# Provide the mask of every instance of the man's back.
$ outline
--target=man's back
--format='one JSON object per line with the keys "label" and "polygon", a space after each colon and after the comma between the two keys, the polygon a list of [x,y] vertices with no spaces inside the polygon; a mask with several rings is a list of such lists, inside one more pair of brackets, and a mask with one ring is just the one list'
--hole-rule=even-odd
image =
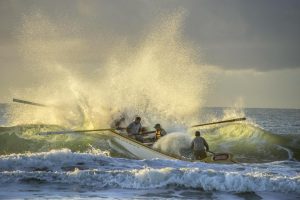
{"label": "man's back", "polygon": [[195,137],[193,141],[192,140],[193,150],[205,150],[205,148],[204,148],[206,145],[207,144],[204,138],[200,137]]}
{"label": "man's back", "polygon": [[140,123],[132,122],[127,128],[128,135],[129,134],[138,134],[141,129],[141,124]]}

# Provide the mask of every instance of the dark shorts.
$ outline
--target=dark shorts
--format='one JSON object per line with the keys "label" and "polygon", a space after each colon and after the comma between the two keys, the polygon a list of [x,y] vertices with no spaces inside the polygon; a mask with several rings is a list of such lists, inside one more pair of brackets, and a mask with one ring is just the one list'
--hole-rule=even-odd
{"label": "dark shorts", "polygon": [[143,137],[139,135],[136,135],[135,137],[135,141],[136,140],[140,142],[143,142]]}
{"label": "dark shorts", "polygon": [[194,150],[193,152],[194,158],[195,160],[199,160],[203,159],[207,157],[207,155],[205,151],[206,150]]}
{"label": "dark shorts", "polygon": [[128,137],[129,137],[140,142],[143,142],[143,137],[139,135],[128,135]]}

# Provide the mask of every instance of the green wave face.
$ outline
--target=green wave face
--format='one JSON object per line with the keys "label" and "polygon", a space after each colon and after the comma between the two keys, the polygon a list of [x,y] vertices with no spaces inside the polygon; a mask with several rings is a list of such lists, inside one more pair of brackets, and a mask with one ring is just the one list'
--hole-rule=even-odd
{"label": "green wave face", "polygon": [[63,128],[55,125],[18,125],[20,126],[6,127],[0,127],[0,154],[24,153],[27,152],[44,152],[49,151],[53,149],[58,149],[67,148],[73,151],[80,152],[85,152],[93,150],[91,149],[109,150],[112,155],[117,154],[110,146],[108,141],[109,139],[108,135],[96,134],[78,134],[74,133],[70,134],[46,135],[38,135],[42,132],[53,131],[60,131],[64,130]]}
{"label": "green wave face", "polygon": [[247,162],[257,162],[282,160],[293,159],[300,160],[300,150],[299,148],[300,136],[295,134],[290,134],[280,135],[271,133],[260,128],[249,124],[232,124],[212,129],[206,134],[204,136],[207,140],[211,147],[211,148],[218,152],[226,151],[234,154],[236,159]]}
{"label": "green wave face", "polygon": [[[300,160],[300,150],[299,148],[300,136],[295,134],[283,135],[277,135],[249,124],[241,124],[237,123],[217,127],[207,130],[203,136],[209,144],[211,150],[215,152],[225,152],[232,153],[237,161],[244,162],[267,162],[272,161],[293,159]],[[94,148],[103,151],[109,151],[111,156],[124,157],[130,157],[126,151],[122,148],[113,143],[110,136],[106,134],[96,133],[80,133],[49,135],[39,135],[40,132],[53,131],[61,131],[65,128],[54,125],[20,125],[11,127],[0,127],[0,154],[6,154],[30,152],[42,152],[49,151],[53,149],[58,149],[67,148],[73,151],[80,152],[87,152]],[[184,152],[184,157],[190,153],[188,143],[186,147],[178,146],[185,149],[178,149],[178,152]],[[164,137],[172,137],[171,133]],[[185,137],[190,137],[187,133]],[[173,145],[169,143],[168,145]]]}

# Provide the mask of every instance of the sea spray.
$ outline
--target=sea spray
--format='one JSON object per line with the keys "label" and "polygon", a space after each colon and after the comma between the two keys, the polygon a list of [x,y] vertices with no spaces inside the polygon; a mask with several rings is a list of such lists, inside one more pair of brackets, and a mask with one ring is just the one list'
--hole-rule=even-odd
{"label": "sea spray", "polygon": [[161,138],[155,143],[153,147],[167,153],[169,153],[181,156],[181,150],[184,149],[190,149],[192,140],[192,138],[189,134],[180,132],[172,132],[174,133],[170,133],[165,136]]}
{"label": "sea spray", "polygon": [[53,22],[40,11],[35,11],[25,14],[18,38],[21,52],[24,58],[24,65],[28,66],[28,73],[34,73],[31,87],[27,91],[13,90],[15,95],[38,102],[59,105],[61,109],[47,108],[43,109],[26,106],[16,110],[11,117],[10,125],[34,123],[44,123],[57,124],[71,128],[81,128],[106,127],[112,122],[112,117],[124,112],[128,115],[127,124],[137,115],[142,116],[143,124],[147,126],[162,122],[166,128],[176,125],[185,126],[195,121],[204,99],[205,90],[209,84],[207,76],[207,68],[199,62],[199,53],[195,51],[191,44],[184,40],[181,35],[182,26],[184,19],[184,12],[180,10],[168,15],[161,15],[149,30],[145,30],[144,35],[137,44],[131,45],[124,42],[124,38],[114,38],[116,46],[111,46],[110,54],[101,60],[93,61],[93,67],[86,68],[90,63],[75,62],[78,58],[78,52],[82,52],[81,58],[92,52],[102,53],[101,44],[94,42],[100,46],[91,46],[92,42],[81,36],[82,30],[74,24],[68,25]]}

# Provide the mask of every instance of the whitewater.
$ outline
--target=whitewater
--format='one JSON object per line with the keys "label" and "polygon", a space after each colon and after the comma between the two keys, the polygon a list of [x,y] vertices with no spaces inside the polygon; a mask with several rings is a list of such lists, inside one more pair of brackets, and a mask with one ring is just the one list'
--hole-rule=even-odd
{"label": "whitewater", "polygon": [[[138,160],[114,143],[112,138],[108,134],[94,133],[84,134],[74,133],[47,136],[37,134],[41,132],[63,130],[61,126],[41,124],[31,125],[5,126],[6,120],[5,109],[8,105],[2,105],[2,109],[0,136],[0,177],[0,199],[22,199],[26,198],[35,199],[43,198],[56,199],[116,199],[120,198],[129,199],[179,199],[183,198],[194,199],[295,199],[300,198],[299,128],[299,110],[253,109],[245,109],[245,113],[252,122],[242,123],[234,123],[204,128],[200,130],[208,142],[212,150],[216,152],[231,152],[239,163],[235,164],[209,164],[205,163],[156,159],[150,160]],[[169,145],[163,150],[170,153],[177,153],[184,156],[190,156],[189,142],[192,137],[192,131],[182,132],[170,132],[161,142],[160,146]],[[221,116],[223,108],[205,108],[202,113],[209,115],[213,113],[218,117],[218,112]],[[276,123],[270,119],[275,113],[282,123]],[[285,125],[289,123],[289,128]]]}

